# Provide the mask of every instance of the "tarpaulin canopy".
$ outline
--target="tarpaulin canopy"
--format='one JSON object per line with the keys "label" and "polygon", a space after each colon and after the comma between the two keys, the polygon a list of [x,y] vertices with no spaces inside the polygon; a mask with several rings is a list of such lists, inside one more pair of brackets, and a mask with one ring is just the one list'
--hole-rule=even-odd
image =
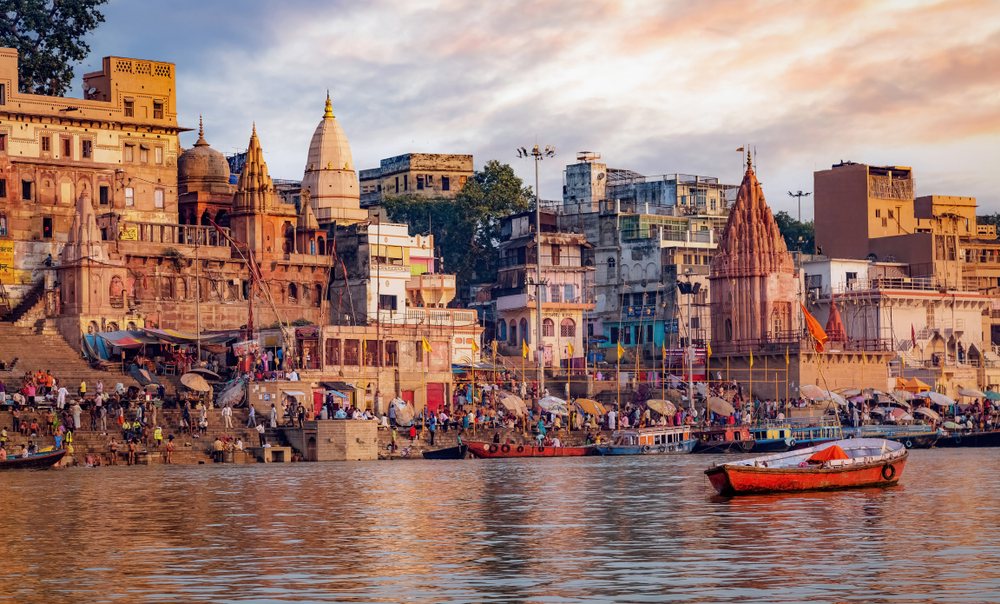
{"label": "tarpaulin canopy", "polygon": [[937,412],[925,407],[915,409],[914,413],[924,415],[929,418],[938,421],[942,420],[940,416]]}
{"label": "tarpaulin canopy", "polygon": [[995,392],[991,391],[988,391],[984,392],[986,398],[992,401],[1000,401],[1000,393]]}
{"label": "tarpaulin canopy", "polygon": [[301,391],[283,390],[282,389],[282,394],[286,395],[295,396],[305,396],[305,393]]}
{"label": "tarpaulin canopy", "polygon": [[333,394],[333,395],[343,399],[347,399],[350,397],[336,390],[326,390],[325,392],[329,394]]}
{"label": "tarpaulin canopy", "polygon": [[158,378],[153,374],[150,373],[145,369],[136,366],[132,366],[129,371],[129,375],[138,382],[141,386],[145,386],[153,384],[159,384]]}
{"label": "tarpaulin canopy", "polygon": [[106,341],[109,345],[126,349],[137,349],[147,344],[160,344],[159,340],[146,335],[141,331],[114,331],[110,332],[100,332],[96,334]]}
{"label": "tarpaulin canopy", "polygon": [[143,331],[146,335],[159,340],[174,344],[186,344],[198,341],[198,336],[191,334],[174,330],[166,329],[158,329],[144,328]]}
{"label": "tarpaulin canopy", "polygon": [[573,404],[579,407],[584,413],[602,417],[606,412],[603,405],[591,399],[580,398],[574,400]]}
{"label": "tarpaulin canopy", "polygon": [[821,462],[819,463],[835,460],[845,460],[850,458],[838,445],[832,445],[813,454],[808,461]]}

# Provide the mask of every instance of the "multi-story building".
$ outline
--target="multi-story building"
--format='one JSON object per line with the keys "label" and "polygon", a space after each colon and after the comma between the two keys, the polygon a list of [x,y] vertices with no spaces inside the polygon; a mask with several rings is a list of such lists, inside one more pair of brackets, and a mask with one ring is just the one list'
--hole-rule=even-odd
{"label": "multi-story building", "polygon": [[18,51],[0,47],[0,280],[15,302],[35,283],[39,282],[49,258],[57,258],[69,238],[79,200],[86,196],[98,216],[114,215],[128,221],[176,222],[178,191],[177,181],[178,135],[183,129],[177,123],[174,64],[117,57],[104,57],[101,71],[84,74],[85,99],[59,98],[18,92]]}
{"label": "multi-story building", "polygon": [[410,153],[381,160],[378,168],[361,170],[360,175],[361,197],[361,207],[366,209],[377,207],[381,202],[383,195],[413,195],[430,198],[445,199],[453,199],[468,180],[473,177],[473,155]]}

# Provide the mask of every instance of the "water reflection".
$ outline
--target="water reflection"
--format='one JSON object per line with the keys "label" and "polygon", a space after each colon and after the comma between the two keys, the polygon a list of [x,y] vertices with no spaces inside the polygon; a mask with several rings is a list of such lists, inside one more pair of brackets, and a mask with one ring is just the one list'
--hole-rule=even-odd
{"label": "water reflection", "polygon": [[984,601],[1000,593],[994,561],[998,554],[996,450],[913,451],[900,488],[791,496],[715,497],[702,472],[710,457],[464,461],[127,468],[3,474],[0,504],[7,512],[0,538],[0,584],[7,596],[24,601],[73,600],[83,602],[145,601],[492,602],[658,602],[675,599],[693,602]]}

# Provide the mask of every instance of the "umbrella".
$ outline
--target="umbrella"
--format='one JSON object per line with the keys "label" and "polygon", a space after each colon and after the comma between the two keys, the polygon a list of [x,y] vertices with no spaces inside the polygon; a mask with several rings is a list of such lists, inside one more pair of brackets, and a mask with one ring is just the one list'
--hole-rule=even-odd
{"label": "umbrella", "polygon": [[193,390],[203,392],[211,392],[212,388],[207,383],[202,376],[194,373],[187,373],[182,375],[180,380],[182,384]]}
{"label": "umbrella", "polygon": [[555,415],[564,416],[568,416],[569,414],[568,408],[564,404],[556,403],[552,403],[544,412]]}
{"label": "umbrella", "polygon": [[814,385],[802,385],[800,388],[800,394],[804,397],[813,400],[823,400],[827,398],[826,392]]}
{"label": "umbrella", "polygon": [[596,401],[590,399],[580,398],[581,399],[576,399],[572,402],[584,413],[599,416],[605,415],[606,411],[602,405]]}
{"label": "umbrella", "polygon": [[904,400],[907,401],[912,400],[916,397],[914,393],[908,391],[902,390],[895,390],[893,394],[900,400]]}
{"label": "umbrella", "polygon": [[895,408],[890,410],[889,415],[894,419],[898,421],[905,418],[913,419],[904,409]]}
{"label": "umbrella", "polygon": [[992,401],[1000,401],[1000,393],[995,392],[991,391],[988,391],[984,393],[984,394],[986,398]]}
{"label": "umbrella", "polygon": [[662,415],[672,415],[676,413],[677,409],[670,401],[658,399],[651,399],[646,401],[647,406],[652,410]]}
{"label": "umbrella", "polygon": [[206,368],[196,367],[191,369],[189,373],[198,374],[208,379],[215,381],[219,381],[221,378],[218,374]]}
{"label": "umbrella", "polygon": [[889,410],[885,408],[875,408],[870,410],[871,413],[880,415],[885,416]]}
{"label": "umbrella", "polygon": [[542,397],[538,402],[538,406],[544,411],[549,412],[549,409],[553,406],[561,406],[565,409],[567,404],[565,400],[552,396]]}
{"label": "umbrella", "polygon": [[840,395],[835,392],[829,392],[825,394],[827,394],[829,399],[838,404],[838,405],[847,406],[847,401]]}
{"label": "umbrella", "polygon": [[914,413],[918,413],[936,421],[940,421],[941,419],[940,415],[936,412],[926,407],[915,409]]}
{"label": "umbrella", "polygon": [[959,390],[959,395],[968,397],[981,398],[986,397],[985,393],[979,390],[972,388],[967,388]]}
{"label": "umbrella", "polygon": [[837,389],[833,391],[837,393],[844,397],[853,397],[862,394],[861,391],[855,388],[845,388],[841,389]]}
{"label": "umbrella", "polygon": [[853,396],[848,399],[852,402],[857,403],[863,403],[864,401],[863,397],[859,396]]}
{"label": "umbrella", "polygon": [[721,415],[728,416],[732,415],[736,411],[730,403],[719,397],[710,397],[707,402],[708,407],[711,411]]}
{"label": "umbrella", "polygon": [[138,366],[134,366],[129,370],[129,375],[138,382],[141,386],[145,386],[149,384],[159,384],[159,382],[155,375],[150,374],[146,369],[140,368]]}
{"label": "umbrella", "polygon": [[958,430],[962,429],[962,426],[954,422],[950,421],[943,423],[943,427],[950,430]]}
{"label": "umbrella", "polygon": [[956,404],[956,401],[942,394],[935,392],[929,391],[927,392],[920,393],[920,398],[928,399],[934,403],[939,405],[948,406]]}
{"label": "umbrella", "polygon": [[525,416],[527,413],[526,405],[520,397],[512,393],[504,391],[499,392],[501,404],[507,409],[519,417]]}

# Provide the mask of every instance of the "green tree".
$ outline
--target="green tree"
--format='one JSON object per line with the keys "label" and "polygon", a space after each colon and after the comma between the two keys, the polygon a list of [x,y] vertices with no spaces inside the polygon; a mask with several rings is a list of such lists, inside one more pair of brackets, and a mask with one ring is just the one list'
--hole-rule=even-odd
{"label": "green tree", "polygon": [[413,195],[401,196],[387,196],[382,203],[388,220],[409,225],[411,234],[432,232],[443,266],[443,272],[457,274],[459,287],[478,282],[491,282],[495,280],[499,263],[500,223],[503,217],[532,209],[534,197],[530,187],[525,187],[509,165],[492,159],[465,184],[454,200],[430,199]]}
{"label": "green tree", "polygon": [[[793,218],[785,211],[779,211],[774,217],[778,227],[786,243],[787,248],[791,251],[799,250],[803,253],[810,254],[814,253],[815,241],[813,222],[800,222]],[[801,236],[801,243],[798,241]]]}
{"label": "green tree", "polygon": [[5,17],[0,23],[0,46],[14,48],[19,52],[19,91],[26,93],[32,93],[50,96],[63,96],[69,89],[74,73],[72,63],[82,61],[90,51],[89,45],[82,38],[104,21],[104,16],[97,8],[108,0],[0,0],[0,11]]}

